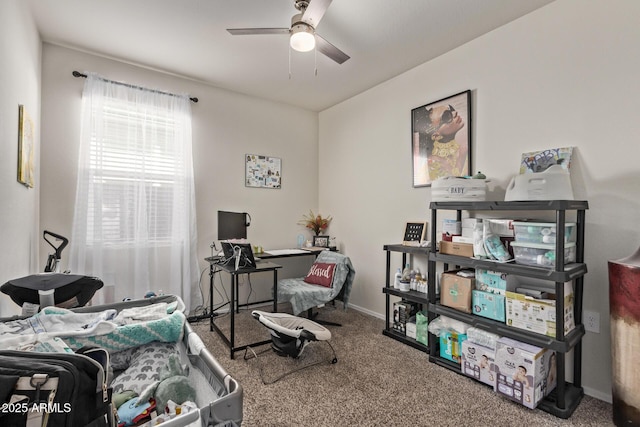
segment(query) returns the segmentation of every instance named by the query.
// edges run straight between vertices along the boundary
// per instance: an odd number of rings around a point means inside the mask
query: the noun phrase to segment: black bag
[[[98,427],[115,425],[111,401],[110,391],[107,386],[108,353],[103,349],[91,348],[85,354],[28,352],[18,351],[0,351],[0,425],[5,426],[71,427],[82,426]]]

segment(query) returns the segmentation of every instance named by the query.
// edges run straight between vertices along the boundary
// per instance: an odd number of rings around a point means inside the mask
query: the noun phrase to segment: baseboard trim
[[[382,320],[386,320],[384,315],[365,308],[349,303],[347,307],[352,308],[357,311],[364,313]]]
[[[585,395],[586,395],[611,404],[612,402],[612,395],[609,393],[604,393],[598,390],[588,387],[583,386],[584,391]]]

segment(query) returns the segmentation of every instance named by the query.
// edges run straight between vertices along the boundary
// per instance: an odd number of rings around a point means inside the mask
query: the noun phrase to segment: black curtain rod
[[[112,83],[121,85],[132,88],[139,89],[148,90],[159,93],[174,96],[178,96],[175,94],[161,91],[149,89],[139,86],[129,84],[111,80],[103,79],[106,81]],[[85,78],[88,76],[85,74],[83,74],[77,71],[73,71],[72,74],[75,78],[81,77]],[[190,100],[195,103],[197,103],[199,98],[195,97],[190,97]]]

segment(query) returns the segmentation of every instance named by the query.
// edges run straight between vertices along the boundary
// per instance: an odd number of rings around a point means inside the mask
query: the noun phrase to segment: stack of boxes
[[[505,302],[507,289],[514,290],[516,278],[500,272],[483,269],[476,269],[476,289],[472,291],[472,310],[474,314],[496,320],[502,322],[506,322],[506,315]]]
[[[465,375],[492,386],[495,392],[532,409],[556,386],[556,353],[552,351],[486,332],[470,327],[467,332],[469,338],[461,343],[461,372]]]

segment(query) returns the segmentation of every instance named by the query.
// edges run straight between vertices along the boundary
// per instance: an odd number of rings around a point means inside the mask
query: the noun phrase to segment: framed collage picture
[[[282,177],[281,162],[280,158],[261,155],[247,154],[245,157],[245,186],[252,187],[281,189],[281,181]]]
[[[439,178],[447,176],[470,176],[471,166],[471,112],[470,99],[471,91],[468,90],[457,94],[413,109],[411,113],[412,129],[412,151],[413,183],[414,187],[430,186],[433,181]]]

